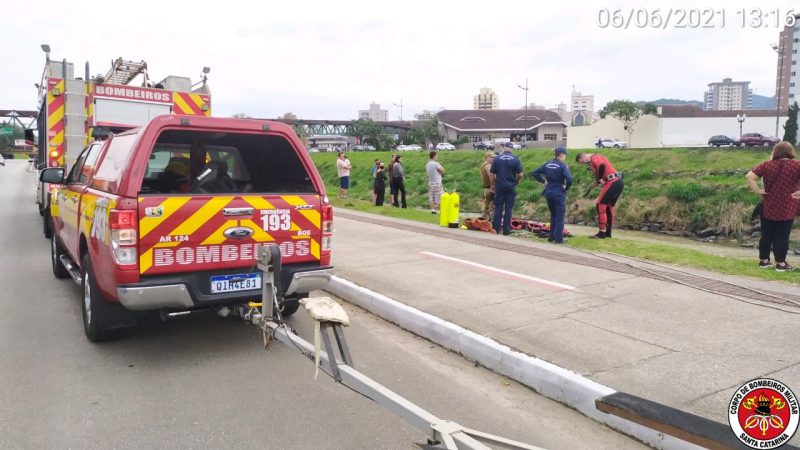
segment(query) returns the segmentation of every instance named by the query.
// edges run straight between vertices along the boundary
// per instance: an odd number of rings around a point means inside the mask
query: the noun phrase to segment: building
[[[441,111],[437,114],[442,132],[447,140],[454,141],[466,135],[470,142],[501,140],[519,142],[526,141],[528,146],[539,147],[553,147],[564,144],[568,125],[557,113],[545,110],[522,109],[504,110],[447,110]]]
[[[592,122],[594,118],[594,95],[582,95],[581,91],[576,91],[573,86],[573,90],[571,96],[571,119],[570,123],[575,126],[581,126]]]
[[[495,110],[499,108],[499,99],[497,95],[493,89],[486,87],[480,89],[479,94],[473,97],[473,109],[478,110]]]
[[[777,62],[776,85],[776,92],[775,96],[778,107],[781,111],[788,110],[791,80],[791,73],[796,70],[796,63],[793,67],[792,61],[797,59],[797,45],[793,45],[793,39],[796,32],[796,27],[787,27],[779,33],[779,38],[777,46]]]
[[[358,119],[367,119],[378,122],[384,122],[388,121],[388,110],[381,109],[379,104],[372,102],[368,110],[358,110]]]
[[[719,82],[708,83],[708,89],[704,94],[704,110],[711,111],[747,110],[752,108],[752,90],[749,86],[750,82],[746,81],[735,82],[730,78],[726,78]]]
[[[740,110],[706,111],[694,105],[666,105],[657,107],[657,113],[643,116],[634,126],[629,145],[633,148],[683,147],[706,146],[710,137],[716,135],[726,135],[738,139],[740,135],[740,126],[736,115],[746,114],[746,118],[741,125],[741,133],[757,132],[768,135],[774,135],[776,121],[775,110]],[[627,141],[629,137],[621,121],[611,117],[606,117],[595,122],[589,126],[577,127],[570,127],[568,133],[568,147],[573,148],[592,148],[597,138],[608,139],[612,138]],[[785,111],[779,119],[780,130],[788,118]]]
[[[414,115],[415,119],[418,120],[430,120],[435,117],[436,117],[438,111],[434,111],[425,109],[420,113]]]
[[[791,47],[784,55],[784,63],[788,63],[790,67],[788,79],[788,99],[787,106],[796,102],[800,103],[800,75],[797,74],[800,72],[800,64],[798,64],[800,49],[800,14],[794,16],[797,20],[791,33]],[[787,110],[785,108],[781,110]]]

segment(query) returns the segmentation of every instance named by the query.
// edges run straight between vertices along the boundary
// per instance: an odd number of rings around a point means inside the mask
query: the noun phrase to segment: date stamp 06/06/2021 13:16
[[[596,23],[599,28],[618,29],[650,28],[661,29],[705,29],[734,27],[742,29],[754,29],[794,27],[798,20],[797,16],[800,10],[786,9],[742,8],[736,9],[714,8],[653,8],[636,7],[614,9],[602,8],[597,11],[596,18]]]

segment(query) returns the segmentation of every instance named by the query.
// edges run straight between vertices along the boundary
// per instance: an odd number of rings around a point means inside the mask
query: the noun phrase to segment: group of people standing
[[[497,155],[488,151],[480,168],[480,173],[484,190],[484,203],[483,214],[484,218],[491,218],[494,230],[505,235],[510,234],[512,215],[516,197],[516,188],[523,177],[523,168],[519,159],[514,155],[509,147],[505,147],[501,154]],[[543,192],[551,216],[549,242],[563,243],[563,233],[566,210],[566,192],[573,184],[573,177],[565,161],[568,154],[567,148],[558,147],[553,150],[553,158],[531,172],[530,176],[545,186]],[[591,237],[601,239],[610,238],[614,219],[614,208],[624,187],[622,176],[604,155],[585,153],[577,153],[576,162],[587,165],[593,172],[596,185],[602,186],[596,205],[598,216],[599,232]]]
[[[373,179],[372,201],[377,206],[383,206],[385,199],[386,182],[389,181],[390,193],[393,207],[407,208],[405,184],[405,170],[402,163],[402,158],[398,155],[393,155],[389,163],[388,168],[379,159],[375,159],[371,171]]]

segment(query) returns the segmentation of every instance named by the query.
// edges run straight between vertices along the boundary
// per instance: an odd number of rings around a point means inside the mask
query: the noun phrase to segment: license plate
[[[261,289],[261,275],[256,273],[252,273],[250,274],[239,274],[231,275],[213,276],[210,278],[211,284],[211,293],[222,293]]]

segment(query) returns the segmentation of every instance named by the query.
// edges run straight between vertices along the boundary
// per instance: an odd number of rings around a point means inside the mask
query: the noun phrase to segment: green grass
[[[747,189],[743,175],[770,156],[765,149],[734,149],[682,148],[678,149],[606,149],[602,151],[624,175],[625,188],[617,209],[617,225],[637,228],[644,223],[662,223],[666,229],[695,231],[708,227],[744,230],[749,228],[749,214],[759,198]],[[478,170],[484,151],[439,152],[439,160],[446,170],[444,185],[446,189],[460,191],[462,211],[479,212],[482,202],[482,189]],[[593,203],[600,189],[589,190],[593,180],[586,168],[575,163],[574,156],[579,150],[571,150],[567,162],[575,178],[575,185],[568,193],[568,219],[590,222],[594,219]],[[417,152],[401,152],[406,172],[406,185],[409,207],[427,208],[427,182],[424,166],[428,159],[427,151]],[[349,152],[348,157],[352,163],[350,198],[369,201],[372,183],[370,171],[375,157],[388,164],[391,152]],[[543,218],[547,216],[546,204],[541,197],[541,185],[526,177],[519,187],[515,215],[523,217]],[[336,153],[315,153],[312,157],[331,193],[335,195],[338,181],[335,167]],[[514,152],[521,158],[526,175],[551,157],[550,149],[529,149]]]
[[[631,240],[619,239],[596,240],[585,237],[574,237],[569,239],[567,246],[593,251],[602,251],[651,261],[707,270],[729,275],[750,277],[765,280],[786,282],[800,285],[800,278],[797,273],[781,273],[774,270],[757,268],[757,259],[746,259],[716,256],[703,252],[665,244],[655,244]]]
[[[375,206],[370,201],[350,198],[344,199],[338,198],[334,192],[333,195],[329,195],[333,205],[339,207],[396,218],[411,220],[421,222],[439,224],[439,215],[431,214],[429,210],[393,208],[388,201],[384,206]],[[387,198],[388,196],[388,188],[387,190]]]

